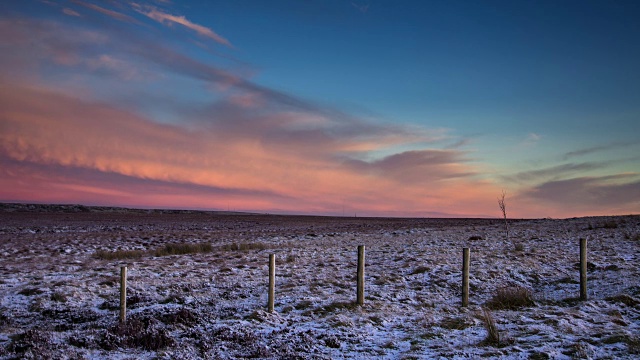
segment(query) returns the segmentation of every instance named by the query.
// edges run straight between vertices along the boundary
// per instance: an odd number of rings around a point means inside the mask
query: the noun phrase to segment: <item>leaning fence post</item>
[[[121,266],[121,270],[120,303],[120,323],[125,325],[126,321],[126,303],[127,281],[127,266]]]
[[[274,310],[275,285],[275,255],[270,253],[269,258],[269,279],[268,302],[268,312],[272,313]]]
[[[580,300],[587,300],[587,240],[581,237],[580,242]]]
[[[358,254],[357,277],[357,305],[364,305],[364,281],[365,259],[365,246],[361,244],[358,248]]]
[[[462,288],[462,307],[467,307],[469,300],[469,274],[470,252],[470,248],[463,248],[463,265]]]

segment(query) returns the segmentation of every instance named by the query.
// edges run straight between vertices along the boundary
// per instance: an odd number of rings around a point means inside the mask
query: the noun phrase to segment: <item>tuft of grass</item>
[[[186,326],[191,327],[199,321],[199,317],[197,313],[190,309],[183,307],[178,310],[172,313],[163,315],[161,318],[165,324],[172,324],[174,325],[178,324]]]
[[[489,309],[496,310],[508,309],[513,310],[523,307],[532,306],[535,304],[531,290],[520,286],[510,286],[506,287],[498,288],[493,297],[485,304]]]
[[[640,353],[640,336],[633,336],[626,339],[626,343],[628,351],[630,354],[639,355]]]
[[[37,354],[43,358],[47,358],[52,356],[50,350],[53,346],[53,342],[50,333],[35,329],[30,329],[23,333],[11,336],[11,342],[9,343],[8,350],[19,355],[17,358],[23,358],[22,356],[29,352]]]
[[[312,310],[308,310],[308,311],[304,313],[314,313],[322,315],[326,315],[337,311],[346,310],[355,310],[358,306],[356,302],[346,302],[336,301],[327,305],[318,307],[318,308]]]
[[[154,256],[163,256],[178,255],[200,253],[205,253],[212,252],[214,247],[209,243],[202,243],[192,244],[186,243],[178,244],[175,243],[171,244],[165,244],[164,247],[154,250]]]
[[[410,274],[410,275],[421,274],[429,271],[429,268],[425,266],[419,266],[413,270]]]
[[[303,300],[301,301],[295,305],[295,309],[298,310],[303,310],[308,309],[312,304],[313,306],[313,302],[308,300]]]
[[[462,317],[456,317],[452,318],[446,318],[442,320],[439,324],[439,326],[445,329],[452,330],[463,330],[471,326],[472,325],[466,318]]]
[[[225,251],[239,251],[260,250],[264,250],[272,248],[269,244],[267,244],[260,242],[246,242],[242,243],[234,243],[220,246],[219,249]]]
[[[514,245],[515,251],[519,252],[523,252],[525,249],[525,247],[523,243],[514,243]]]
[[[67,296],[60,292],[55,292],[51,295],[50,299],[53,301],[59,302],[63,302],[63,303],[67,301]]]
[[[137,259],[142,257],[146,252],[142,250],[119,250],[115,251],[97,250],[94,256],[99,259],[104,260],[112,260],[133,259]]]
[[[492,313],[487,309],[483,307],[482,312],[480,317],[487,332],[487,336],[482,343],[488,345],[500,345],[500,335],[497,329]]]
[[[608,301],[615,303],[622,303],[630,307],[634,307],[640,304],[640,302],[632,297],[628,295],[624,294],[618,294],[620,295],[611,296],[604,299]]]
[[[174,243],[170,244],[166,244],[162,247],[154,250],[123,250],[113,251],[97,250],[94,256],[99,259],[106,260],[138,259],[144,256],[149,256],[149,255],[158,257],[163,256],[178,255],[200,253],[206,253],[214,251],[213,246],[209,243],[198,243],[194,244],[186,243],[179,244]]]
[[[26,288],[17,293],[25,296],[30,296],[42,294],[44,291],[38,288],[37,288],[31,287],[33,288]]]
[[[99,342],[99,346],[105,350],[114,350],[120,348],[141,348],[146,350],[155,351],[175,345],[175,342],[166,329],[160,326],[157,320],[149,318],[133,317],[124,324],[118,324],[110,328],[105,332],[103,337]]]

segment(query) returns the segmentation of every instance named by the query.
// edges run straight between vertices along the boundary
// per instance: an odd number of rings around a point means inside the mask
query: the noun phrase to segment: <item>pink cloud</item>
[[[29,195],[27,188],[31,189],[30,198],[51,200],[51,188],[62,198],[68,193],[68,199],[90,199],[94,203],[115,202],[140,206],[194,207],[225,207],[227,202],[236,208],[266,211],[277,209],[300,212],[339,213],[345,201],[350,209],[362,215],[413,214],[435,210],[455,214],[477,214],[483,212],[482,206],[467,206],[471,202],[484,203],[478,199],[493,194],[492,185],[463,175],[452,179],[446,167],[450,165],[460,172],[466,166],[459,158],[444,156],[437,161],[443,168],[435,168],[431,180],[407,182],[402,179],[402,167],[406,172],[421,161],[425,167],[432,159],[420,157],[396,164],[393,171],[385,171],[384,160],[376,164],[378,172],[346,167],[329,146],[307,147],[297,139],[284,138],[271,142],[260,133],[249,129],[232,137],[227,133],[210,127],[190,128],[155,123],[144,117],[103,104],[80,100],[76,97],[33,86],[14,86],[0,85],[0,153],[4,171],[13,171],[13,176],[5,176],[0,200]],[[329,139],[337,148],[354,146],[358,138],[331,137],[327,132],[324,139]],[[22,174],[16,175],[15,167],[22,169]],[[279,123],[274,113],[271,122]],[[42,175],[54,172],[56,176]]]

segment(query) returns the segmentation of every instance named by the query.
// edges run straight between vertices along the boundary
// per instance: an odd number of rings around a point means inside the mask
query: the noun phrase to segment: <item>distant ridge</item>
[[[118,213],[126,214],[126,213],[149,214],[214,214],[221,215],[225,214],[248,215],[256,215],[256,213],[245,212],[225,211],[191,210],[161,209],[141,209],[120,207],[98,206],[90,206],[75,204],[43,204],[21,203],[0,203],[0,212],[19,212],[42,213]]]

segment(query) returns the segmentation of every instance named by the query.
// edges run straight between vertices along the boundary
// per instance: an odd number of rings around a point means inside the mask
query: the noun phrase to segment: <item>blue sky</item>
[[[640,24],[640,3],[626,1],[187,1],[31,0],[0,3],[0,103],[2,201],[72,202],[128,206],[255,210],[269,212],[328,214],[356,213],[380,216],[497,216],[496,196],[506,189],[512,215],[522,217],[602,215],[640,213]]]

